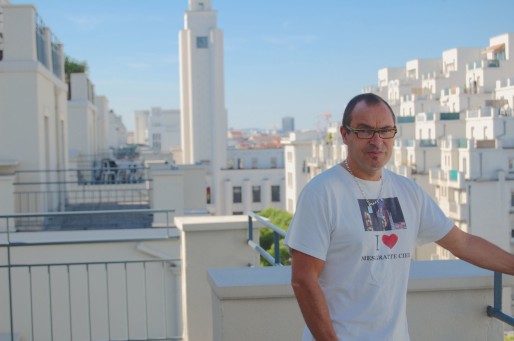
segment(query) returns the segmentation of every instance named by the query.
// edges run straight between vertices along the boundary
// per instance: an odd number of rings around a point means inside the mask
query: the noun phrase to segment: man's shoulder
[[[307,182],[303,189],[303,190],[311,192],[314,191],[322,191],[324,192],[334,187],[335,185],[344,181],[344,176],[342,173],[342,168],[338,165],[325,170],[315,176]]]
[[[317,183],[322,183],[331,182],[338,178],[340,179],[342,174],[341,173],[342,169],[340,165],[337,165],[332,167],[325,170],[319,174],[313,177],[309,182],[314,184]]]
[[[416,190],[420,190],[421,188],[415,181],[409,178],[399,174],[387,169],[383,169],[383,177],[390,180],[390,181],[396,185],[400,186],[403,188],[408,188]]]

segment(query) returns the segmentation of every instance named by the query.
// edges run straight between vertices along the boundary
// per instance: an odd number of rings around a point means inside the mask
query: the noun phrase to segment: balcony
[[[500,67],[500,61],[496,59],[491,59],[493,60],[480,60],[472,62],[471,62],[466,65],[467,71],[478,69],[487,68],[495,68]]]
[[[459,120],[460,118],[460,113],[458,112],[441,112],[440,115],[440,120]]]
[[[398,124],[407,123],[411,123],[415,122],[415,116],[397,116],[396,119]]]
[[[444,170],[437,168],[433,168],[429,170],[429,183],[436,186],[446,186],[452,188],[463,188],[465,179],[464,178],[464,173],[459,171],[455,169],[449,170]]]
[[[475,143],[475,148],[479,149],[480,148],[496,148],[496,140],[494,139],[490,139],[488,140],[476,140]]]
[[[430,112],[426,113],[420,113],[416,115],[416,122],[423,122],[430,121],[434,121],[435,117],[434,113],[433,112]]]
[[[302,332],[303,321],[290,286],[290,266],[260,268],[257,254],[248,245],[248,218],[244,216],[182,217],[174,219],[177,229],[172,227],[126,231],[90,231],[55,233],[40,232],[0,234],[1,305],[0,336],[30,341],[43,338],[56,341],[67,340],[197,340],[214,341],[299,340]],[[413,261],[409,278],[407,312],[412,340],[501,340],[506,327],[501,321],[488,317],[485,308],[493,303],[493,274],[460,261]],[[506,277],[503,285],[514,285],[512,278]],[[257,230],[263,226],[255,222],[253,227]]]
[[[419,142],[419,147],[437,147],[437,140],[433,139],[420,139]]]
[[[469,205],[452,202],[450,204],[449,202],[448,217],[451,219],[455,221],[463,222],[468,221],[469,217],[468,218],[469,206],[467,206]]]

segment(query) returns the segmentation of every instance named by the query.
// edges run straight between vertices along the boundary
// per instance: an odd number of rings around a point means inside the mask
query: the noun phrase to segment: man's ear
[[[347,137],[348,131],[343,127],[345,126],[341,126],[340,129],[340,133],[342,137],[344,144],[347,144]]]

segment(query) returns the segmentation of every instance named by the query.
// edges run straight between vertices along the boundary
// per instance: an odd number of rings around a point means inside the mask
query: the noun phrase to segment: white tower
[[[210,176],[210,189],[215,211],[219,212],[219,207],[220,169],[226,165],[227,127],[227,117],[224,100],[223,38],[222,31],[217,28],[216,11],[211,10],[211,0],[189,0],[189,9],[185,14],[185,27],[179,34],[180,81],[181,109],[181,127],[182,163],[187,164],[201,163],[207,165],[207,171]]]

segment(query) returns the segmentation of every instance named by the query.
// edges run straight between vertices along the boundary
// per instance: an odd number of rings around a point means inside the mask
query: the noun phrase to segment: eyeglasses
[[[393,138],[396,134],[397,133],[397,129],[396,127],[390,128],[376,129],[378,130],[372,129],[355,129],[348,126],[344,127],[349,131],[356,134],[357,137],[361,139],[371,139],[374,137],[375,133],[378,133],[379,137],[383,139],[389,139]]]

